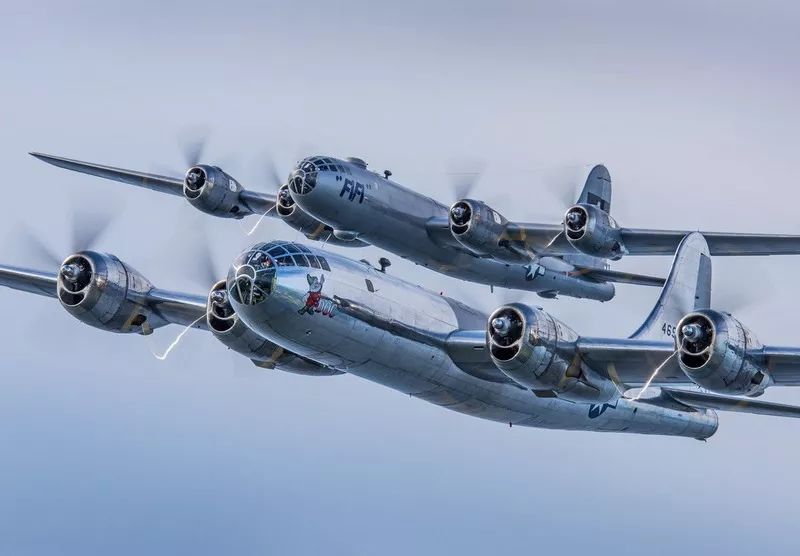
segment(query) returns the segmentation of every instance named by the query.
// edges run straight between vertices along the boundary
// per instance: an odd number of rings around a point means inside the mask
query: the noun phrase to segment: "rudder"
[[[610,174],[606,167],[601,164],[593,167],[588,176],[582,191],[577,202],[580,204],[588,204],[596,206],[605,212],[610,213],[611,207],[611,202],[612,184]]]
[[[657,302],[645,321],[631,337],[645,339],[663,339],[674,337],[676,324],[685,315],[697,309],[710,308],[712,268],[708,245],[703,235],[698,232],[693,232],[684,237],[677,250],[672,265],[671,270]]]

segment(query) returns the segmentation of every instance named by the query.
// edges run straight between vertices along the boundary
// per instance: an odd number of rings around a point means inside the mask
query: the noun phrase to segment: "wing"
[[[776,385],[785,386],[800,386],[800,348],[789,347],[766,346],[756,353],[766,357],[767,366],[770,375],[773,379]]]
[[[582,337],[577,341],[577,349],[583,361],[595,371],[608,378],[624,388],[632,388],[644,385],[657,369],[661,367],[652,384],[693,384],[680,368],[675,358],[671,358],[675,350],[674,345],[671,341],[663,341],[632,339],[617,339]]]
[[[571,246],[562,234],[563,224],[552,224],[508,222],[504,234],[510,242],[523,245],[529,250],[538,255],[546,254],[555,255],[575,254],[580,252]]]
[[[701,232],[708,242],[711,255],[724,256],[755,256],[800,254],[800,235],[757,234],[710,232]],[[510,239],[519,242],[535,253],[541,255],[562,256],[578,253],[562,232],[562,225],[508,222],[507,232]],[[627,255],[653,256],[658,255],[673,255],[681,241],[690,231],[680,231],[620,228],[621,238]]]
[[[0,266],[0,285],[14,289],[27,292],[50,297],[56,297],[57,293],[57,277],[55,273],[50,273],[34,270],[24,269],[11,266]]]
[[[672,341],[665,341],[634,339],[614,339],[585,337],[578,340],[577,347],[582,358],[591,368],[619,384],[629,387],[635,387],[643,385],[658,367],[664,364],[652,384],[656,385],[683,384],[693,384],[682,371],[675,358],[668,359],[675,351]],[[800,386],[800,347],[791,347],[766,346],[751,353],[755,357],[765,357],[768,371],[776,386]]]
[[[183,196],[183,178],[163,176],[86,162],[60,157],[34,152],[30,154],[36,158],[52,165],[69,170],[99,177],[178,196]]]
[[[660,396],[652,400],[644,399],[638,400],[647,403],[652,403],[657,400],[657,405],[666,405],[662,402],[672,401],[687,407],[697,409],[707,409],[773,416],[800,418],[800,407],[783,404],[733,396],[727,396],[694,391],[688,391],[669,388],[661,388]]]
[[[724,256],[767,255],[781,255],[800,254],[800,236],[792,235],[782,235],[706,232],[701,232],[708,243],[711,255]],[[673,231],[621,228],[622,242],[629,255],[672,255],[682,239],[689,231]]]
[[[207,322],[202,318],[206,313],[206,296],[188,294],[153,288],[145,295],[144,304],[152,310],[167,323],[185,326],[194,323],[195,328],[207,329]],[[27,269],[4,265],[0,265],[0,286],[54,298],[57,296],[57,277],[56,273]]]
[[[461,330],[451,333],[445,341],[444,346],[445,350],[455,364],[464,372],[480,379],[498,383],[506,383],[516,385],[514,381],[508,377],[492,362],[486,349],[486,330]]]
[[[35,152],[29,153],[39,160],[64,169],[95,176],[155,191],[183,197],[184,178],[180,177],[172,177],[113,167]],[[271,210],[275,205],[274,195],[257,192],[244,189],[240,193],[238,198],[252,214],[264,214]]]

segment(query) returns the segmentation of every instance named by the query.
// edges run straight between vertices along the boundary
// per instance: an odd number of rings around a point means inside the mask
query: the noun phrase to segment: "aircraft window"
[[[282,246],[278,245],[275,246],[274,246],[269,250],[269,254],[273,256],[279,256],[284,255],[287,251]]]
[[[299,266],[309,267],[310,265],[305,255],[299,253],[294,255],[294,258],[298,265]]]
[[[324,257],[318,257],[319,262],[321,266],[324,270],[330,271],[331,269],[327,261]]]
[[[326,165],[320,165],[319,168],[320,171],[328,171],[328,166]]]
[[[276,261],[277,266],[283,267],[290,266],[295,266],[295,264],[291,256],[285,255],[284,256],[277,258]]]
[[[337,169],[340,173],[344,173],[345,172],[344,168],[340,165],[337,165]]]
[[[367,279],[365,279],[366,286],[368,291],[372,293],[376,292],[373,284],[371,280]]]
[[[319,261],[317,257],[313,255],[309,255],[308,258],[310,265],[313,268],[319,269],[320,265]]]
[[[326,159],[325,157],[324,162],[328,164],[333,164],[333,161],[331,159],[327,158]]]
[[[288,243],[284,245],[284,249],[285,249],[287,253],[293,254],[299,252],[296,245],[291,243]]]
[[[311,253],[310,249],[304,245],[300,244],[295,244],[299,251],[303,253]]]

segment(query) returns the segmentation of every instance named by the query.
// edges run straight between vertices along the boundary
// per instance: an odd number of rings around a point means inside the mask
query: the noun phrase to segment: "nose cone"
[[[241,254],[234,262],[229,271],[227,279],[227,288],[228,294],[233,302],[240,305],[256,305],[266,300],[274,290],[276,277],[276,268],[275,261],[258,245]]]
[[[307,159],[300,162],[290,175],[288,182],[292,194],[299,195],[306,195],[312,191],[316,187],[318,171],[317,166],[311,160]]]

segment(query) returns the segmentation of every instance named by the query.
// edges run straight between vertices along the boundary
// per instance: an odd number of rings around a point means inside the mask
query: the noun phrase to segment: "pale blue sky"
[[[23,220],[58,251],[67,254],[71,206],[81,202],[119,213],[99,247],[116,253],[162,287],[199,292],[190,261],[204,219],[221,271],[248,241],[238,223],[205,219],[177,199],[61,171],[26,156],[30,149],[148,170],[181,169],[179,139],[197,129],[211,130],[208,154],[252,189],[266,189],[260,156],[268,151],[284,173],[298,157],[318,152],[362,156],[376,167],[392,169],[398,181],[448,202],[447,171],[465,160],[485,161],[486,171],[478,192],[510,218],[559,218],[562,209],[550,191],[553,185],[578,186],[586,165],[607,163],[615,183],[614,214],[625,225],[800,233],[797,215],[798,7],[790,2],[545,2],[345,2],[219,2],[41,2],[0,6],[4,30],[0,38],[0,161],[4,174],[1,261],[16,264],[42,264],[15,244],[15,229]],[[0,554],[377,554],[437,553],[688,554],[796,554],[798,422],[764,417],[722,415],[719,433],[708,442],[503,427],[455,414],[352,377],[308,378],[258,370],[201,332],[192,332],[165,363],[150,354],[166,346],[178,331],[165,329],[148,338],[107,334],[79,324],[53,301],[0,289],[3,311],[0,371]],[[740,316],[765,342],[797,345],[795,284],[800,258],[715,261],[715,288],[724,304],[747,298]],[[606,304],[532,299],[585,334],[623,334],[633,330],[656,298],[653,289],[620,286],[618,299]],[[395,258],[391,271],[488,308],[510,297],[425,272]],[[624,261],[619,268],[663,274],[670,261],[661,258]],[[299,238],[288,228],[271,221],[259,237]],[[768,398],[800,404],[800,391],[771,392]]]

